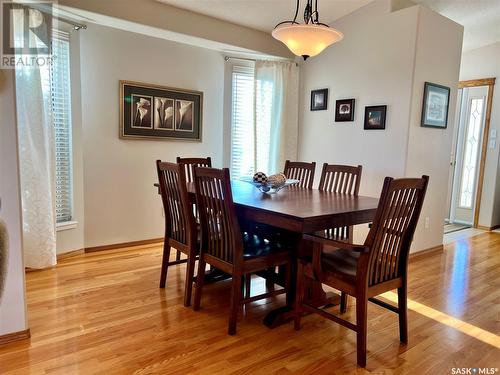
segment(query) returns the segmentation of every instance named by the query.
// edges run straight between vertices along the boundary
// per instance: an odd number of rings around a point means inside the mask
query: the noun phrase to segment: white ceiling
[[[276,24],[284,20],[293,19],[296,5],[296,0],[156,0],[170,5],[238,24],[251,28],[269,32],[274,28]],[[320,19],[321,22],[328,23],[342,17],[371,2],[373,0],[319,0],[318,4]],[[305,0],[300,1],[299,17],[303,16]]]
[[[170,5],[267,32],[271,31],[277,23],[294,16],[296,0],[156,0]],[[464,51],[500,41],[500,0],[412,0],[415,2],[424,5],[464,26]],[[329,23],[348,14],[374,0],[319,0],[320,21]],[[302,16],[305,0],[300,0],[300,6],[299,17]]]
[[[412,0],[423,5],[464,26],[464,37],[463,50],[469,50],[500,41],[500,0]]]

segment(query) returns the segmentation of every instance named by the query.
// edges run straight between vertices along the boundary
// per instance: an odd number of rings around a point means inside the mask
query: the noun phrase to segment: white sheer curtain
[[[16,66],[16,95],[19,148],[23,227],[23,242],[25,266],[38,269],[52,266],[56,264],[56,241],[54,199],[55,190],[54,185],[54,129],[51,109],[49,68],[45,65],[40,66]]]
[[[255,126],[255,150],[256,170],[271,173],[282,172],[286,158],[293,160],[297,159],[298,140],[298,104],[299,74],[297,65],[291,62],[257,61],[255,65],[254,81],[256,89],[254,90],[255,100],[255,112],[254,116]]]

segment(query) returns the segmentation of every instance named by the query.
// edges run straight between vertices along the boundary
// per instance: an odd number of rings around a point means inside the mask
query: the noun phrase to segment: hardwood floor
[[[405,346],[399,344],[397,315],[371,304],[368,313],[368,354],[366,370],[356,367],[355,333],[318,316],[305,316],[302,331],[294,332],[293,323],[271,330],[262,325],[263,316],[271,309],[283,303],[283,295],[272,300],[252,303],[240,317],[237,335],[233,337],[226,335],[230,288],[227,281],[205,287],[200,312],[183,307],[184,265],[172,267],[169,271],[166,290],[158,289],[161,260],[161,248],[154,245],[80,255],[62,260],[56,268],[27,274],[28,313],[32,337],[30,341],[15,343],[0,347],[0,374],[181,374],[192,373],[215,374],[346,374],[452,374],[452,368],[500,368],[500,234],[490,232],[447,245],[444,252],[416,258],[409,265],[409,345]],[[347,316],[354,320],[354,300],[350,300]],[[252,288],[255,293],[264,288],[264,282],[258,281]],[[390,300],[396,296],[391,292],[385,296]]]

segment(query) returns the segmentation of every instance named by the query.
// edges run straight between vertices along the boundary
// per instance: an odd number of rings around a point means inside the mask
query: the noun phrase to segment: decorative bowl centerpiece
[[[252,177],[242,178],[242,181],[248,182],[256,187],[263,193],[269,194],[273,194],[290,185],[299,183],[299,180],[293,179],[287,179],[285,175],[281,173],[269,176],[262,172],[258,172]]]

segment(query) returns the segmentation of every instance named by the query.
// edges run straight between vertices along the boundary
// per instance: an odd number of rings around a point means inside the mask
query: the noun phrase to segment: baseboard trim
[[[479,225],[476,227],[479,229],[487,231],[492,231],[496,229],[500,228],[500,224],[498,225],[497,225],[490,227]]]
[[[3,335],[0,335],[0,346],[8,344],[14,342],[29,339],[31,336],[29,327],[28,329]]]
[[[59,254],[57,254],[57,261],[60,261],[64,259],[70,258],[75,256],[84,254],[85,252],[85,251],[82,247],[82,249],[75,250]]]
[[[421,258],[429,256],[434,255],[437,253],[442,253],[444,250],[444,245],[443,244],[423,250],[414,253],[410,253],[409,260],[412,261],[421,259]]]
[[[130,247],[147,245],[159,243],[163,242],[163,237],[159,238],[158,238],[136,241],[113,244],[108,245],[85,248],[85,253],[90,253],[108,250]]]

